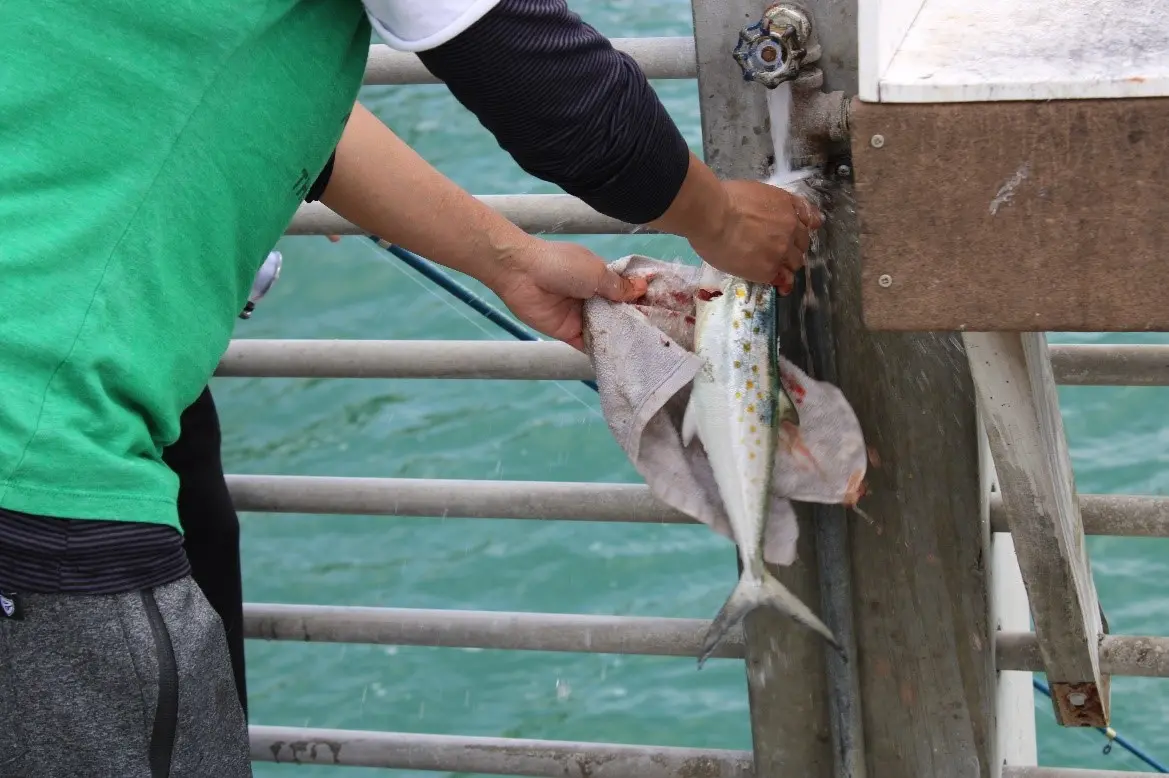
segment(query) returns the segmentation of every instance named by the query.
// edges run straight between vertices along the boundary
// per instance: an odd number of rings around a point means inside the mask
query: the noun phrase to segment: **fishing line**
[[[544,342],[509,320],[502,313],[426,259],[376,237],[369,236],[376,246],[388,252],[441,285],[486,318],[500,326],[518,339],[539,342]],[[398,263],[392,262],[383,254],[375,252],[377,258],[396,268],[404,276],[486,335],[490,337],[492,333],[478,319],[470,317],[468,313],[415,276],[403,271]],[[604,418],[597,409],[569,390],[563,381],[556,380],[551,382],[563,393],[584,407],[593,415],[599,418]],[[590,381],[581,381],[595,390],[597,385]],[[471,300],[477,301],[478,305],[472,304]]]

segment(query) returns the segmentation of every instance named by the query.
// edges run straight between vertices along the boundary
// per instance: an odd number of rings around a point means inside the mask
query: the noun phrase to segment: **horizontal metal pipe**
[[[1100,660],[1102,672],[1109,675],[1169,678],[1169,637],[1103,635],[1100,646]],[[999,632],[996,637],[996,653],[998,670],[1043,672],[1044,665],[1036,636],[1032,633],[1017,633]]]
[[[216,375],[240,377],[367,378],[486,378],[528,380],[581,380],[596,377],[587,356],[560,342],[464,341],[433,341],[237,339],[232,341],[217,368]]]
[[[518,195],[476,195],[477,198],[528,233],[537,234],[623,234],[635,232],[650,234],[655,233],[651,229],[626,223],[599,213],[577,198],[565,194]],[[300,205],[291,223],[286,231],[286,235],[358,235],[366,233],[319,202]],[[380,236],[392,241],[394,236]],[[405,248],[416,250],[411,245]]]
[[[1085,534],[1130,537],[1169,537],[1169,497],[1125,495],[1079,494],[1079,503],[1082,522]],[[1009,524],[1001,497],[995,493],[990,502],[992,530],[996,532],[1009,532]]]
[[[697,657],[710,621],[698,619],[610,616],[567,614],[416,609],[246,603],[245,608],[245,636],[254,639],[314,642],[443,647],[690,657]],[[742,659],[744,652],[741,632],[736,630],[713,656]]]
[[[511,612],[443,610],[251,603],[245,605],[245,636],[253,639],[490,649],[696,657],[710,621],[698,619]],[[1106,674],[1120,676],[1169,677],[1169,637],[1104,635],[1101,644],[1101,667]],[[997,669],[1040,672],[1044,667],[1034,633],[998,633],[996,640]],[[737,630],[715,655],[726,658],[743,658],[744,650],[742,634]]]
[[[586,357],[561,343],[457,341],[397,341],[375,340],[271,340],[267,341],[242,341],[266,350],[241,353],[229,351],[239,361],[231,375],[248,375],[247,354],[263,354],[269,375],[317,377],[425,377],[420,369],[406,373],[406,364],[417,356],[420,348],[427,349],[427,364],[473,363],[474,377],[573,380],[587,380],[595,377]],[[1075,345],[1051,347],[1053,366],[1059,383],[1071,385],[1169,385],[1169,346],[1115,346]],[[440,377],[465,377],[459,372],[443,372]],[[327,360],[329,367],[316,368],[316,363]],[[313,204],[314,211],[328,210]],[[560,197],[556,196],[518,196],[523,197]]]
[[[1052,345],[1049,350],[1056,383],[1067,385],[1106,385],[1169,386],[1169,345],[1143,344],[1139,345],[1076,344],[1072,345]]]
[[[696,523],[691,518],[658,501],[644,484],[428,479],[405,479],[305,476],[227,475],[228,484],[237,510],[276,513],[410,516],[414,517],[559,520],[672,524]]]
[[[1154,778],[1158,773],[1068,768],[1064,767],[1003,766],[1002,778]]]
[[[290,513],[498,519],[535,519],[646,523],[693,523],[692,519],[658,501],[645,484],[429,479],[409,479],[262,475],[228,475],[228,482],[237,510],[276,513]],[[1079,498],[1085,534],[1132,537],[1169,537],[1169,497],[1081,494]],[[995,495],[991,503],[992,529],[997,532],[1010,531],[1001,500]]]
[[[671,37],[614,38],[610,40],[615,48],[628,54],[636,61],[649,79],[690,79],[696,76],[695,44],[693,38],[688,36]],[[364,80],[365,85],[437,84],[441,82],[427,70],[415,54],[396,51],[383,44],[370,45]]]
[[[250,726],[251,754],[252,761],[358,766],[408,770],[437,771],[455,774],[480,774],[564,778],[568,776],[586,776],[592,778],[694,778],[705,776],[724,778],[751,778],[753,771],[752,753],[745,751],[539,740],[267,726]]]

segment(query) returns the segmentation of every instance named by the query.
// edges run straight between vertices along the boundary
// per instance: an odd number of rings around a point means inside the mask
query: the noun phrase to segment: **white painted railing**
[[[567,776],[586,776],[590,778],[752,778],[752,752],[742,751],[537,740],[263,726],[251,726],[251,752],[253,761],[356,766],[469,774],[483,774],[563,778]]]
[[[583,354],[559,342],[485,341],[287,340],[234,340],[218,367],[219,376],[370,378],[472,378],[528,380],[581,380],[595,378],[590,362]],[[1056,381],[1065,385],[1108,385],[1169,386],[1169,345],[1051,345],[1051,359]]]
[[[599,213],[581,201],[568,195],[479,195],[478,198],[527,232],[537,234],[620,234],[652,231],[614,219]],[[320,203],[308,203],[300,206],[286,234],[291,235],[317,235],[332,234],[345,235],[362,234],[361,230]]]
[[[693,79],[696,75],[695,41],[690,37],[645,37],[641,38],[616,38],[611,41],[615,48],[630,55],[650,79]],[[397,52],[384,45],[371,45],[363,84],[368,85],[392,85],[429,84],[441,83],[422,64],[417,55]]]
[[[326,476],[228,475],[228,484],[238,510],[275,513],[372,515],[435,518],[504,519],[671,524],[694,524],[693,520],[656,500],[644,484],[340,477]],[[1127,537],[1169,537],[1169,497],[1154,496],[1080,494],[1079,503],[1085,534]],[[991,500],[991,527],[994,532],[1008,532],[1008,522],[1000,499]]]

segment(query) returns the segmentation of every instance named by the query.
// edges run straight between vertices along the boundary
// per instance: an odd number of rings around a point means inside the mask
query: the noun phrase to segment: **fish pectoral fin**
[[[693,393],[692,393],[685,410],[682,423],[681,435],[683,447],[688,447],[697,434],[697,424],[698,414]]]

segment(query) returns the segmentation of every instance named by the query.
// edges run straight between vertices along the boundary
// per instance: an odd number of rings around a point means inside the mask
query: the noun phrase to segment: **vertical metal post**
[[[745,620],[747,677],[757,778],[777,778],[788,775],[804,778],[834,778],[826,698],[825,659],[822,640],[807,629],[794,628],[790,622],[768,611],[755,611]],[[741,28],[759,19],[766,0],[693,0],[697,64],[705,159],[721,178],[763,179],[769,171],[774,156],[764,90],[760,85],[746,83],[731,54]],[[819,610],[815,536],[810,510],[800,510],[799,560],[790,567],[772,569],[778,578],[813,609]],[[781,342],[799,342],[799,338],[781,336]]]

